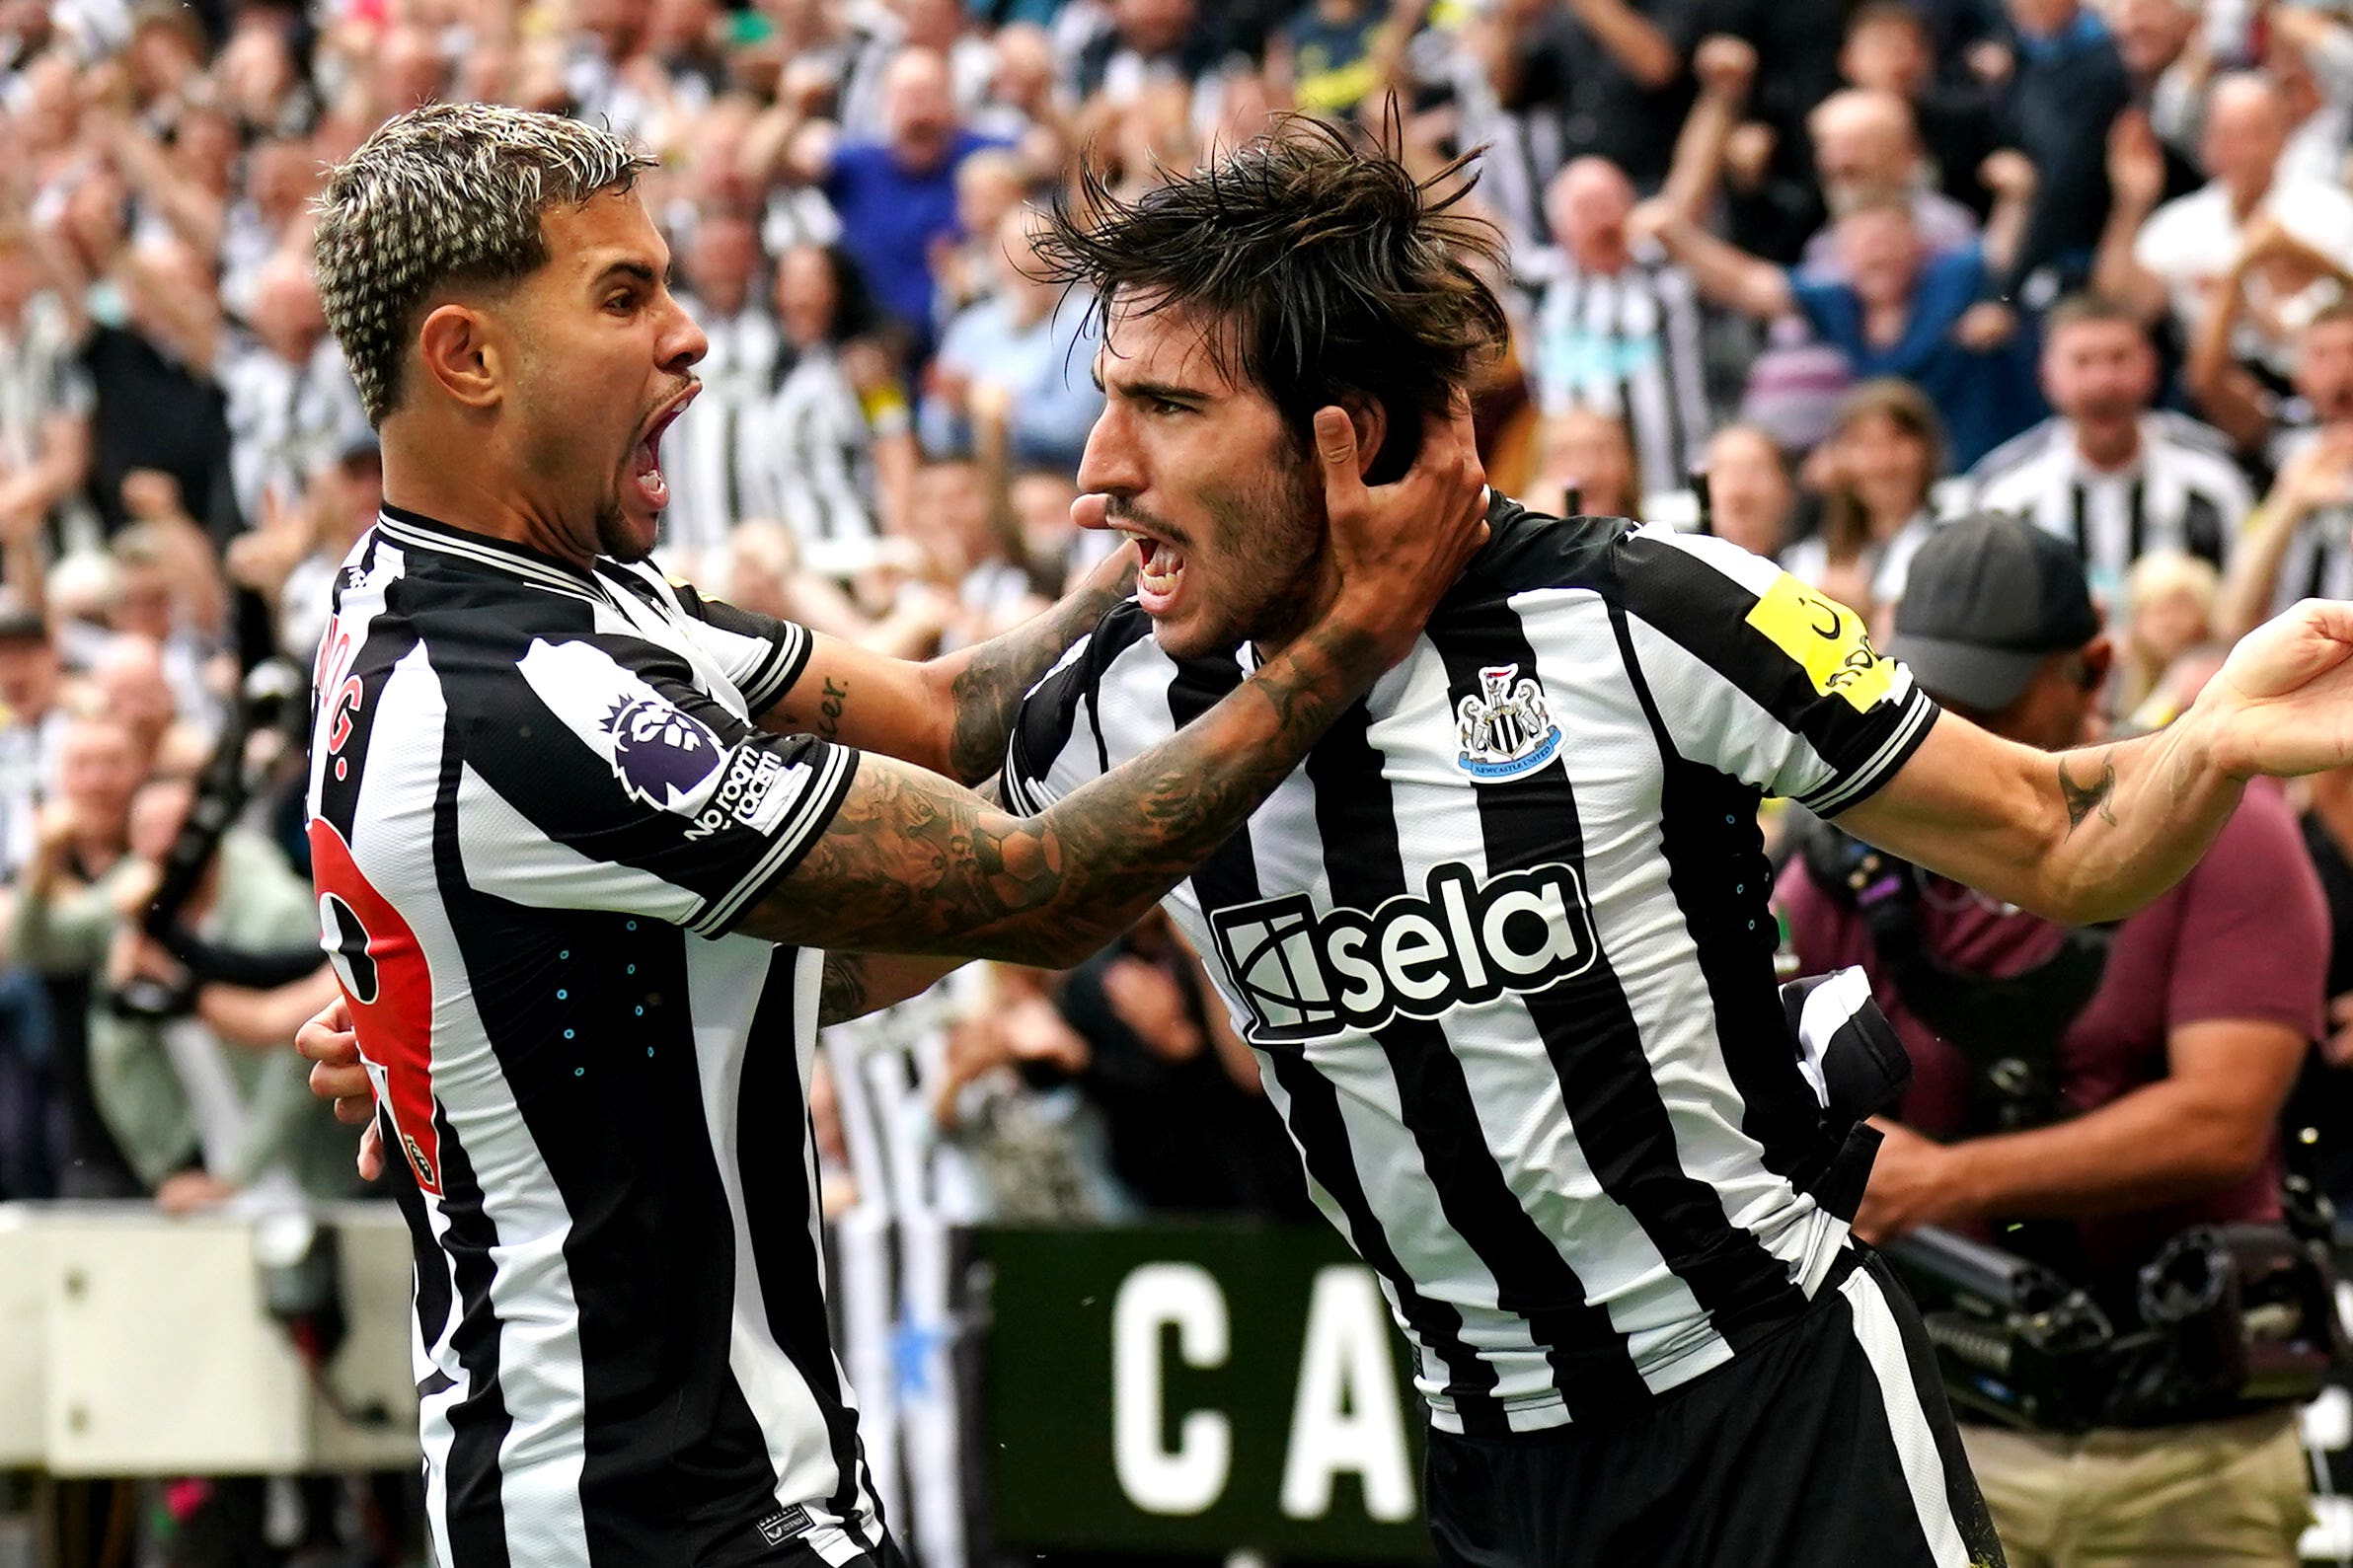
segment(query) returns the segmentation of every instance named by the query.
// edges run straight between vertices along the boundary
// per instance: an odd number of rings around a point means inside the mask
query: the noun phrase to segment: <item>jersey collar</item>
[[[455,526],[386,502],[380,508],[378,533],[403,548],[427,550],[464,562],[496,570],[537,586],[577,596],[598,597],[595,574],[545,553]]]

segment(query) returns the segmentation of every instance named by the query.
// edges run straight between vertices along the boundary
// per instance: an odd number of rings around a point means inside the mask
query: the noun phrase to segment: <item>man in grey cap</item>
[[[2279,1113],[2319,1019],[2329,928],[2318,884],[2280,791],[2258,780],[2202,861],[2157,902],[2109,930],[2069,930],[1813,827],[1775,889],[1802,973],[1860,963],[1912,1057],[1914,1078],[1879,1153],[1855,1230],[1882,1243],[1928,1225],[1997,1237],[2086,1287],[2122,1328],[2136,1325],[2136,1276],[2165,1242],[2191,1226],[2279,1219]],[[1968,1455],[2012,1564],[2074,1562],[2096,1542],[2098,1559],[2292,1564],[2309,1512],[2293,1406],[2223,1403],[2163,1424],[2058,1434],[1962,1423]],[[1941,704],[2011,739],[2054,750],[2091,741],[2111,651],[2071,544],[2012,518],[1982,514],[1944,525],[1918,552],[1888,648]]]

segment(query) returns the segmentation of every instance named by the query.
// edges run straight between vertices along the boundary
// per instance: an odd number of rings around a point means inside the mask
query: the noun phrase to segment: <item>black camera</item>
[[[196,777],[194,797],[187,817],[162,859],[156,888],[139,918],[142,932],[187,962],[186,937],[179,921],[211,865],[223,836],[243,812],[254,790],[248,765],[249,742],[256,735],[287,724],[300,682],[285,663],[272,660],[250,671],[225,720],[220,738]],[[139,975],[109,992],[107,1008],[118,1016],[159,1022],[190,1012],[201,976],[192,969],[171,980]]]

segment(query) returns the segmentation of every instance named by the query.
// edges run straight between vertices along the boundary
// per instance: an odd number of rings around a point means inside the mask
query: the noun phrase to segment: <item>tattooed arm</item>
[[[815,635],[810,660],[791,688],[759,718],[763,726],[776,732],[810,733],[917,765],[966,784],[978,784],[1001,767],[1011,726],[1023,698],[1065,651],[1131,591],[1134,552],[1122,549],[1102,562],[1080,587],[1051,609],[998,637],[924,663],[894,659],[822,635]]]
[[[1947,712],[1886,787],[1843,815],[1842,825],[1870,842],[2022,907],[2074,924],[2119,918],[2152,901],[2199,860],[2235,808],[2246,780],[2257,775],[2288,777],[2353,763],[2353,603],[2309,601],[2244,637],[2188,711],[2165,731],[2054,755],[1999,738]]]
[[[1031,817],[1015,816],[933,773],[873,756],[863,757],[844,802],[801,861],[743,919],[740,931],[840,952],[962,955],[1061,968],[1081,960],[1139,916],[1234,833],[1328,729],[1411,643],[1427,614],[1485,535],[1484,499],[1467,410],[1431,422],[1413,469],[1393,485],[1365,487],[1350,420],[1328,409],[1316,420],[1335,576],[1324,615],[1189,726]]]
[[[932,773],[877,757],[864,757],[847,798],[800,864],[745,918],[739,930],[782,942],[825,945],[830,951],[953,955],[1059,968],[1081,961],[1136,919],[1228,838],[1404,648],[1355,620],[1335,617],[1313,629],[1276,654],[1193,724],[1032,817],[1016,817]]]

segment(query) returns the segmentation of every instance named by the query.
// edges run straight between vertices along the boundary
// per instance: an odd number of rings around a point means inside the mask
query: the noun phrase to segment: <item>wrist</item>
[[[1358,614],[1344,597],[1305,633],[1287,644],[1275,658],[1259,668],[1271,674],[1275,663],[1287,661],[1300,678],[1327,690],[1361,695],[1404,653],[1382,630],[1382,619],[1370,613]]]
[[[1989,1211],[1989,1157],[1991,1140],[1975,1139],[1939,1146],[1936,1189],[1940,1196],[1933,1223],[1968,1223],[1983,1219]]]
[[[2235,784],[2243,784],[2259,771],[2229,742],[2228,707],[2237,701],[2219,679],[2208,682],[2190,708],[2163,732],[2160,777],[2176,799],[2199,778],[2215,774]]]

